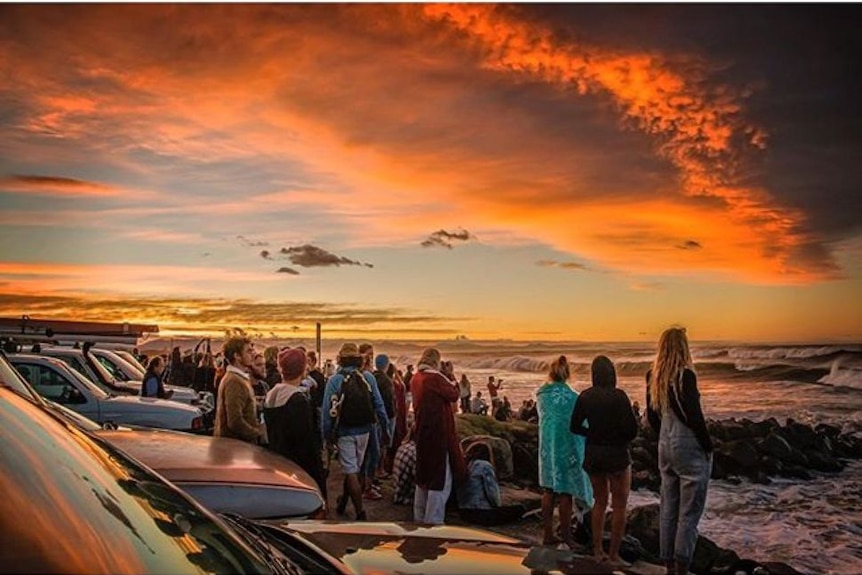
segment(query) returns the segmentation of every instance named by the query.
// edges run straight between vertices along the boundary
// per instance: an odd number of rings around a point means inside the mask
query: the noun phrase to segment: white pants
[[[428,490],[417,485],[415,489],[414,502],[414,521],[418,523],[422,523],[434,525],[442,525],[445,521],[445,516],[446,504],[451,492],[452,486],[452,473],[447,456],[444,485],[443,490]]]

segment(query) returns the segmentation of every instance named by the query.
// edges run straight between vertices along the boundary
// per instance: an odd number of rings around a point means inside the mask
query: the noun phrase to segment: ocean
[[[783,561],[808,574],[855,575],[862,572],[862,461],[855,461],[837,475],[814,473],[814,480],[804,481],[777,478],[769,485],[712,480],[710,484],[707,508],[700,524],[701,533],[723,547],[737,551],[743,557],[761,561]],[[783,424],[788,417],[806,424],[828,423],[840,426],[845,433],[862,434],[862,344],[810,345],[759,345],[717,343],[691,343],[705,415],[711,419],[746,418],[756,421],[774,417]],[[545,382],[549,364],[562,353],[574,365],[573,388],[581,391],[590,385],[589,365],[596,355],[605,354],[616,364],[620,388],[643,407],[645,403],[645,375],[655,355],[655,343],[640,343],[476,342],[463,340],[434,343],[445,359],[452,361],[458,378],[464,372],[471,381],[473,393],[480,389],[486,397],[488,376],[503,379],[502,394],[507,396],[515,410]],[[425,344],[384,341],[375,343],[375,353],[385,353],[401,368],[417,363]],[[645,490],[632,492],[629,507],[657,501],[656,494]],[[322,357],[334,359],[341,342],[324,341]],[[302,345],[313,350],[313,343],[296,341],[258,342],[257,344]]]

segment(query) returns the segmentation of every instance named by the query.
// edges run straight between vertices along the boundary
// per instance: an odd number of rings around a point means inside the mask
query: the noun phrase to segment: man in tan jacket
[[[248,370],[253,360],[252,342],[247,338],[239,337],[231,337],[223,344],[223,355],[229,365],[219,385],[218,392],[214,436],[228,437],[256,443],[266,435],[265,427],[257,421],[255,401]]]

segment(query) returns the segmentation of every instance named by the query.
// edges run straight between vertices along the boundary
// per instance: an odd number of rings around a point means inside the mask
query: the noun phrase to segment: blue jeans
[[[662,415],[658,449],[659,468],[661,476],[660,511],[660,554],[663,561],[680,561],[689,565],[693,556],[698,534],[697,526],[705,507],[708,482],[711,474],[712,458],[704,452],[691,429],[678,419],[673,411],[668,409]]]

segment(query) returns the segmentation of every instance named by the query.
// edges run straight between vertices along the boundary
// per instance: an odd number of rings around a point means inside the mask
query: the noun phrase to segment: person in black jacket
[[[306,374],[307,364],[306,354],[303,350],[295,348],[283,350],[276,357],[282,381],[271,388],[265,397],[263,410],[269,448],[292,460],[302,467],[317,483],[326,499],[326,484],[322,468],[320,435],[313,422],[313,407],[307,395],[300,390],[299,383]]]
[[[570,428],[571,432],[587,437],[583,467],[589,475],[593,489],[595,501],[591,514],[594,558],[598,561],[608,560],[613,566],[627,566],[619,555],[626,524],[626,508],[631,482],[631,468],[630,443],[637,437],[638,427],[629,398],[623,390],[616,388],[617,379],[613,363],[606,356],[600,355],[593,360],[591,368],[592,387],[582,392],[573,411]],[[602,543],[603,526],[610,491],[612,506],[612,520],[609,553],[605,555]]]
[[[697,526],[705,506],[708,482],[711,474],[713,448],[700,403],[700,397],[685,328],[669,328],[660,337],[657,357],[646,378],[647,417],[650,425],[659,435],[658,448],[659,468],[661,475],[660,516],[660,556],[667,566],[668,573],[687,575],[698,535]]]

